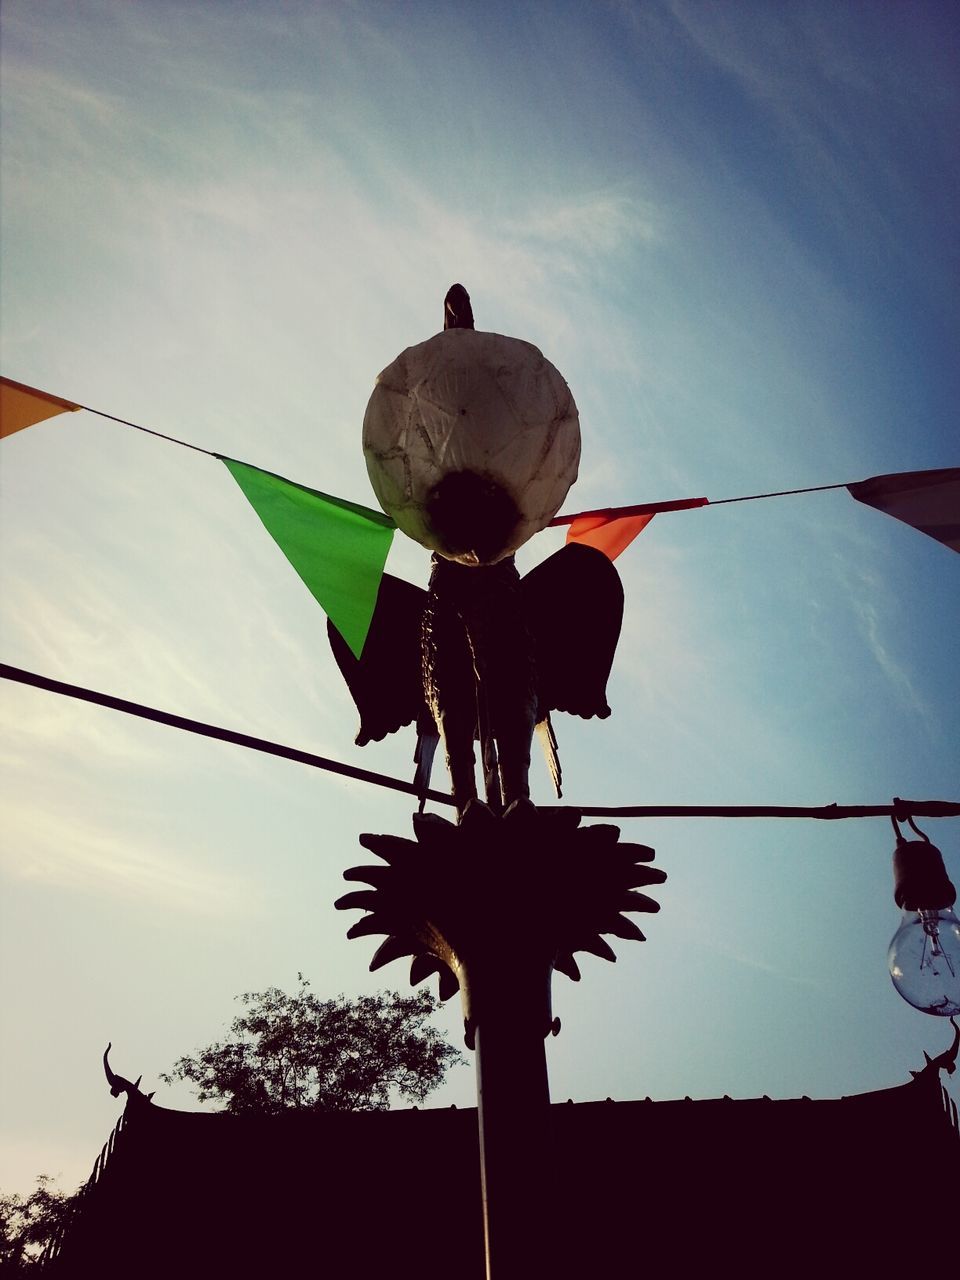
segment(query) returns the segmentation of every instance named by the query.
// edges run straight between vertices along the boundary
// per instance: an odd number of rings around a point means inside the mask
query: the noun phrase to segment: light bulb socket
[[[893,858],[894,879],[895,883],[894,898],[899,908],[914,911],[947,909],[953,906],[957,896],[955,888],[947,875],[940,850],[928,840],[910,841],[898,840]]]

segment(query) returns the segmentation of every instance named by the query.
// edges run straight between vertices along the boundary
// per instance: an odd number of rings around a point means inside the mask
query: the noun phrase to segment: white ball
[[[430,550],[466,564],[492,563],[512,553],[553,518],[577,476],[580,453],[579,419],[573,396],[558,370],[530,343],[493,333],[453,327],[405,351],[380,374],[368,404],[363,423],[363,447],[370,481],[381,505],[403,532]],[[475,503],[461,500],[465,484],[471,493],[479,486],[485,496]],[[455,532],[449,519],[452,501],[458,508]],[[437,495],[446,495],[446,508],[438,507]]]

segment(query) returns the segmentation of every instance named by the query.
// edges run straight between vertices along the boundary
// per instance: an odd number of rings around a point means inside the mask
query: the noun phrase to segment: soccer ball
[[[500,334],[452,327],[405,351],[379,375],[363,420],[363,446],[369,478],[380,504],[406,535],[442,556],[469,565],[492,564],[511,554],[553,518],[577,476],[580,453],[579,416],[571,393],[560,373],[532,344]]]

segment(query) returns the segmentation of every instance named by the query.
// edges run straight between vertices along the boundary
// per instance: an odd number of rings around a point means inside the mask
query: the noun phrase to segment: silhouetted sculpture
[[[428,592],[385,574],[363,655],[356,659],[331,623],[328,627],[331,647],[360,714],[359,746],[415,722],[419,731],[417,789],[425,792],[438,735],[443,737],[454,797],[460,812],[477,793],[474,772],[474,740],[481,737],[488,799],[496,810],[529,795],[528,775],[532,735],[537,728],[559,796],[562,782],[550,715],[553,709],[588,718],[610,716],[605,691],[622,621],[623,592],[614,564],[593,548],[571,543],[521,579],[512,557],[491,566],[467,567],[434,555]]]
[[[442,737],[459,826],[422,812],[414,817],[415,841],[388,835],[363,835],[360,842],[388,865],[351,868],[344,877],[373,886],[344,895],[335,905],[369,912],[347,935],[386,934],[369,967],[409,955],[413,985],[437,972],[442,1000],[461,991],[466,1043],[477,1052],[478,1105],[486,1253],[493,1275],[548,1274],[549,1094],[544,1038],[560,1029],[552,1014],[551,985],[555,968],[578,980],[577,951],[616,959],[603,933],[643,941],[643,934],[623,912],[659,910],[656,902],[635,889],[665,880],[645,845],[620,844],[616,826],[580,827],[576,810],[539,811],[529,800],[530,749],[534,732],[539,730],[558,795],[561,777],[550,713],[560,709],[586,718],[609,716],[605,690],[622,622],[623,591],[613,562],[594,548],[570,543],[521,579],[512,553],[552,518],[576,477],[580,453],[579,419],[571,393],[558,371],[530,343],[474,331],[469,294],[455,284],[444,299],[444,332],[404,352],[380,375],[364,420],[364,451],[376,495],[404,532],[434,552],[427,592],[384,574],[364,648],[358,660],[331,624],[330,645],[360,713],[359,746],[415,721],[418,733],[416,786],[423,806],[435,747]],[[487,804],[477,798],[474,744],[480,739]]]
[[[356,659],[331,623],[328,630],[334,654],[360,713],[359,746],[415,721],[418,729],[416,785],[421,796],[426,791],[436,745],[442,737],[454,797],[460,813],[476,794],[474,742],[480,739],[487,801],[497,813],[528,797],[531,738],[538,729],[558,796],[562,779],[549,712],[560,709],[586,718],[609,716],[605,688],[620,632],[624,597],[617,570],[602,553],[581,545],[569,545],[521,579],[508,548],[515,546],[520,510],[504,484],[484,469],[445,469],[424,500],[432,535],[449,554],[434,553],[427,593],[385,574],[362,656]],[[460,284],[451,287],[444,301],[444,329],[475,329],[470,297]],[[561,423],[572,423],[578,457],[580,441],[572,399],[557,409],[557,425],[532,438],[547,455]],[[570,396],[557,371],[535,375]],[[533,353],[534,363],[544,360],[536,349],[512,339],[496,339]],[[459,412],[471,417],[473,403],[467,395]],[[469,371],[473,355],[462,353]],[[490,389],[481,383],[481,399]]]
[[[119,1097],[121,1093],[125,1093],[129,1099],[135,1096],[149,1100],[154,1096],[153,1092],[147,1095],[142,1094],[139,1088],[142,1075],[133,1083],[112,1071],[110,1066],[108,1056],[113,1044],[109,1043],[103,1054],[103,1066],[112,1097]]]
[[[493,462],[452,466],[439,443],[427,468],[438,477],[422,500],[435,551],[428,592],[384,574],[364,652],[358,660],[330,624],[330,645],[360,713],[359,746],[415,721],[418,730],[416,787],[422,797],[427,790],[436,746],[441,738],[459,812],[477,795],[473,742],[480,739],[486,798],[496,813],[529,796],[530,745],[538,730],[557,793],[561,795],[561,771],[549,712],[562,709],[585,718],[610,716],[605,687],[620,634],[624,597],[616,567],[594,548],[569,545],[521,579],[509,550],[531,535],[517,533],[526,499],[508,493],[516,474],[499,475]],[[381,377],[392,400],[385,421],[396,422],[398,396],[405,407],[435,394],[443,401],[442,412],[466,426],[448,426],[446,439],[502,439],[518,421],[516,440],[525,440],[527,475],[555,475],[557,466],[575,476],[580,447],[575,405],[561,377],[530,344],[488,333],[479,345],[455,342],[453,364],[434,389],[431,360],[404,353]],[[518,349],[517,383],[491,390],[487,339]],[[444,329],[474,330],[474,312],[464,285],[454,283],[444,299]],[[532,421],[550,420],[537,429],[507,401],[513,393],[531,405]],[[569,439],[572,452],[565,463],[552,453],[558,439]],[[402,443],[375,455],[381,463],[405,448]],[[404,416],[403,407],[401,440],[417,433]],[[539,393],[557,407],[544,410]],[[406,460],[413,476],[420,464]]]

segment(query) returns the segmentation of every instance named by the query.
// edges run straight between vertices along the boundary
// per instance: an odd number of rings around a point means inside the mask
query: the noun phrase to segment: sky
[[[206,3],[6,0],[2,22],[2,371],[5,376],[372,507],[360,443],[363,412],[379,370],[442,327],[442,296],[455,280],[470,290],[478,327],[532,341],[566,377],[580,410],[583,460],[566,510],[704,496],[714,500],[957,464],[959,10],[951,3],[593,3]],[[370,975],[371,941],[345,939],[352,916],[333,910],[363,831],[410,834],[409,798],[6,682],[0,693],[3,852],[0,1188],[26,1191],[41,1172],[70,1189],[86,1177],[120,1110],[102,1079],[101,1052],[169,1107],[198,1106],[186,1086],[162,1086],[159,1074],[227,1029],[239,992],[294,987],[302,970],[320,996],[407,987],[402,963]],[[816,805],[958,798],[960,559],[948,549],[839,490],[658,515],[619,561],[627,605],[605,722],[556,717],[567,804]],[[585,956],[582,983],[553,982],[562,1034],[547,1045],[553,1099],[838,1096],[896,1085],[950,1042],[950,1027],[903,1004],[886,973],[886,947],[900,919],[892,899],[890,821],[623,820],[623,838],[653,845],[667,878],[643,945],[616,942],[617,965]],[[327,647],[325,620],[220,463],[85,412],[59,417],[4,439],[0,453],[0,660],[50,677],[410,779],[413,737],[355,748],[356,714]],[[387,570],[424,586],[428,554],[398,534]],[[960,823],[921,821],[960,885]],[[473,1105],[470,1064],[453,1070],[431,1105]],[[562,545],[558,531],[537,534],[517,558],[525,571]],[[454,999],[438,1020],[458,1044],[461,1012]],[[545,767],[534,761],[534,799],[552,801]]]

